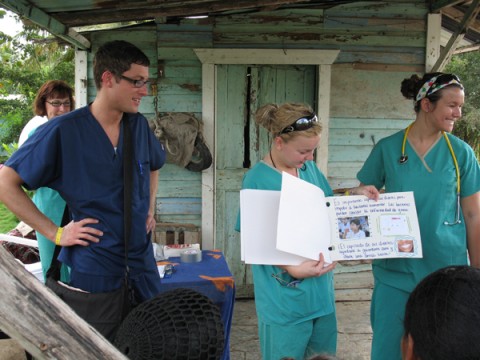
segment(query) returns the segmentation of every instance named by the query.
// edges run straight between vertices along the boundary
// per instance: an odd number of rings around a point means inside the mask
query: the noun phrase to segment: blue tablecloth
[[[179,257],[171,257],[166,261],[158,262],[159,266],[171,263],[175,266],[175,271],[170,278],[162,278],[162,291],[167,291],[179,288],[188,288],[199,292],[209,297],[215,304],[219,306],[224,327],[225,337],[225,344],[222,359],[229,360],[230,358],[229,342],[235,297],[235,287],[233,278],[222,252],[213,250],[204,250],[202,253],[202,261],[195,263],[185,263],[181,262]]]

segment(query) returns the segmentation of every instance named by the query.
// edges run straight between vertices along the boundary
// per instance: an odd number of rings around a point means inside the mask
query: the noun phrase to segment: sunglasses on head
[[[459,83],[461,83],[459,77],[454,74],[441,74],[443,75],[439,75],[436,82],[441,84],[449,82],[453,80],[454,80]]]
[[[318,122],[318,119],[315,113],[308,117],[303,117],[298,119],[293,123],[285,128],[280,132],[280,134],[284,134],[296,131],[301,131],[306,130],[314,126],[314,124]]]

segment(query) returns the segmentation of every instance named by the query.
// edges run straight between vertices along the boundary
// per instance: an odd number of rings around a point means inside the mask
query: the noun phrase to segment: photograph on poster
[[[343,217],[338,219],[338,226],[339,230],[338,235],[340,239],[350,240],[370,237],[369,221],[367,216],[359,216],[357,217]]]

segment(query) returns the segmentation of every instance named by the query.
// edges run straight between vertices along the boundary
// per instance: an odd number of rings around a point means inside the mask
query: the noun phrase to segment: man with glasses
[[[132,214],[128,258],[130,281],[135,291],[136,301],[141,302],[151,298],[159,292],[160,280],[150,240],[150,234],[155,225],[154,209],[159,169],[165,162],[165,151],[152,132],[145,117],[138,113],[141,99],[148,94],[149,60],[143,52],[135,46],[125,41],[112,41],[101,46],[95,54],[93,68],[97,94],[93,102],[87,106],[57,117],[38,129],[7,162],[0,172],[0,200],[21,219],[54,243],[63,247],[58,259],[71,268],[71,286],[93,293],[108,292],[121,288],[125,272],[124,226],[123,125],[123,117],[127,116],[132,139],[134,170],[132,176]],[[22,186],[31,189],[49,187],[59,192],[68,205],[73,220],[62,229],[42,214],[23,191]],[[55,108],[68,108],[68,101],[49,100],[48,106]]]

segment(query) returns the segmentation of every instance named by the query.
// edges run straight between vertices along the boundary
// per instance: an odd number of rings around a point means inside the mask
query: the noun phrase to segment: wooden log
[[[2,284],[2,290],[0,294],[0,326],[3,331],[16,341],[36,359],[72,359],[73,357],[84,360],[111,359],[119,360],[128,359],[100,334],[82,319],[67,305],[48,288],[31,274],[9,253],[2,247],[0,247],[0,284]]]

